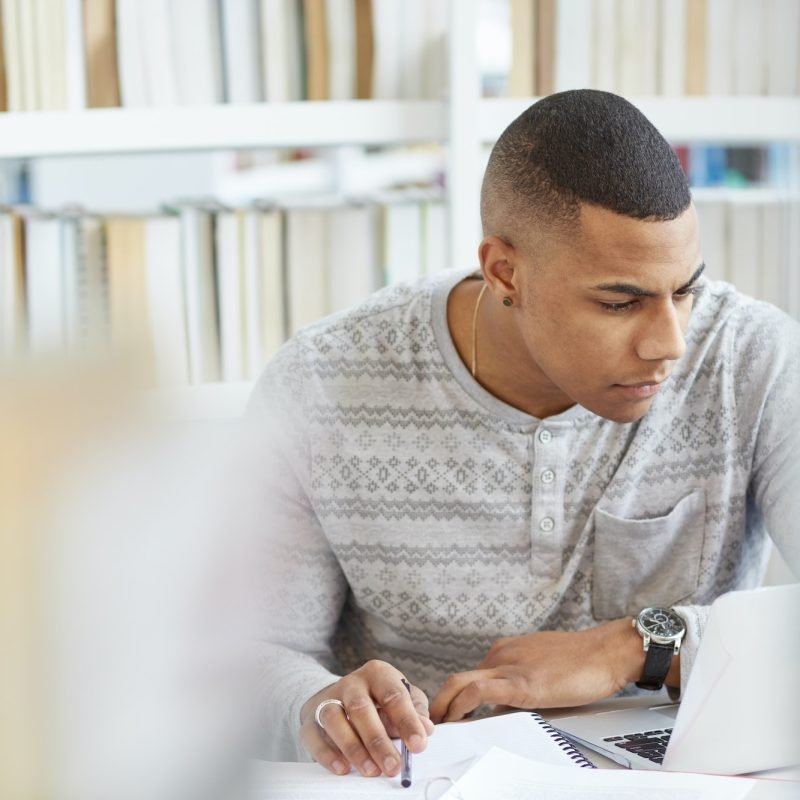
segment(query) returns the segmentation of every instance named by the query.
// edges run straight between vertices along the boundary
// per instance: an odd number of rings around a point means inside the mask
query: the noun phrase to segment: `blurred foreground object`
[[[137,390],[124,376],[101,367],[73,369],[55,363],[44,370],[7,377],[0,383],[0,642],[0,796],[5,800],[88,800],[233,798],[237,793],[253,734],[254,658],[247,598],[252,560],[244,524],[239,524],[226,478],[232,457],[233,428],[180,427],[143,416],[136,411]]]

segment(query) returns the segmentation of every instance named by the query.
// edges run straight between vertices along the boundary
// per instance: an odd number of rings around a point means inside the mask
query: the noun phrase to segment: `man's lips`
[[[654,395],[660,390],[663,383],[668,376],[628,384],[615,384],[614,387],[620,389],[624,394],[633,399],[645,399]]]

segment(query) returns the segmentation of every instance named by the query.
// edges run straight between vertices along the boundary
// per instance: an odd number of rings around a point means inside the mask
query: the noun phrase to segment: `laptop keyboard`
[[[603,741],[611,743],[617,747],[640,756],[657,764],[662,764],[668,741],[673,728],[634,733],[626,735],[606,737]]]

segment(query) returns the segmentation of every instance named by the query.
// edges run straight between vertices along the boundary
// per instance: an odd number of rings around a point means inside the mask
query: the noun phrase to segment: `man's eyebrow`
[[[621,283],[606,283],[590,287],[595,290],[628,295],[639,297],[656,297],[657,293],[642,288],[633,284]],[[693,285],[701,276],[706,266],[703,261],[699,266],[688,282],[675,291],[684,291]]]

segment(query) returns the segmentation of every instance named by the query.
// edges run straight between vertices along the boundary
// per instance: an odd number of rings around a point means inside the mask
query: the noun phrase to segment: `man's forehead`
[[[600,245],[627,247],[672,247],[687,243],[698,235],[697,215],[694,206],[690,205],[686,210],[675,218],[670,220],[639,219],[623,215],[598,206],[583,203],[579,214],[580,240],[588,247]]]
[[[632,281],[688,281],[701,262],[696,213],[692,207],[674,220],[659,221],[639,220],[613,213],[605,209],[583,205],[581,212],[581,231],[571,244],[576,275],[589,282]]]

